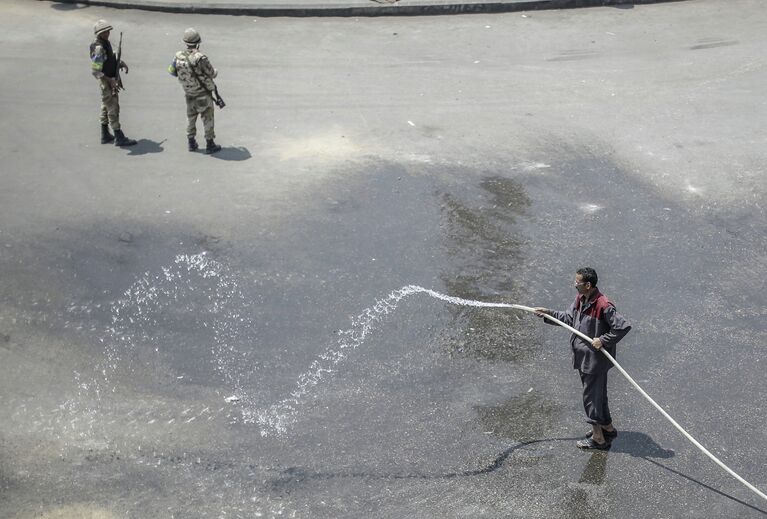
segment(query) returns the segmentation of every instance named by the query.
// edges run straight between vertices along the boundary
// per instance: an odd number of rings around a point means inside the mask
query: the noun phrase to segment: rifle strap
[[[200,78],[196,71],[194,66],[189,58],[192,55],[191,54],[187,57],[190,69],[195,78],[200,86],[215,100],[215,97],[213,93],[204,83]],[[200,52],[196,49],[195,50],[196,52]]]

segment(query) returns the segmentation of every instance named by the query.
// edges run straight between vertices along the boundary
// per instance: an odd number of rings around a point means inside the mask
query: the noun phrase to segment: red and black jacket
[[[630,331],[631,326],[625,318],[617,312],[613,303],[597,289],[585,303],[579,295],[566,312],[558,311],[550,311],[551,316],[569,325],[588,336],[594,338],[598,337],[609,354],[616,358],[616,344]],[[606,357],[577,335],[571,334],[570,343],[573,354],[573,367],[584,373],[597,373],[609,370],[613,366]],[[550,321],[545,321],[551,324],[557,324]]]

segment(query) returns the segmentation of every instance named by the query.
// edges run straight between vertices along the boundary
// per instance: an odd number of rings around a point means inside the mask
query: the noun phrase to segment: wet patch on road
[[[543,438],[551,432],[559,422],[562,411],[562,406],[536,393],[526,393],[510,399],[498,406],[480,406],[476,408],[478,414],[484,430],[496,435],[516,441],[528,441]]]
[[[519,273],[525,259],[526,239],[519,231],[516,221],[525,216],[531,203],[522,184],[516,179],[489,174],[480,178],[479,188],[440,193],[445,248],[450,264],[440,276],[449,294],[466,299],[499,302],[503,301],[516,302],[522,295]],[[533,333],[529,321],[521,320],[517,312],[450,308],[455,324],[446,330],[446,341],[451,355],[498,361],[520,362],[531,357],[531,350],[525,346]]]
[[[234,482],[227,495],[233,501],[263,503],[278,495],[314,510],[316,495],[330,491],[345,495],[348,480],[363,494],[370,481],[421,482],[503,477],[510,470],[534,479],[561,468],[551,452],[537,447],[491,447],[472,435],[526,442],[545,439],[561,426],[567,409],[581,406],[570,385],[558,390],[551,385],[504,400],[498,393],[526,391],[523,381],[543,374],[546,351],[556,351],[557,362],[567,364],[566,335],[542,328],[537,320],[504,311],[453,307],[433,300],[413,298],[372,333],[307,395],[287,440],[260,439],[255,426],[241,423],[241,410],[266,406],[289,396],[302,376],[359,314],[390,291],[415,282],[465,299],[530,304],[567,304],[572,296],[568,284],[574,260],[594,262],[612,287],[651,286],[654,297],[712,311],[718,299],[699,290],[677,297],[688,268],[703,269],[726,256],[701,261],[696,243],[684,237],[701,224],[650,188],[631,181],[630,175],[608,157],[558,150],[541,160],[525,161],[505,172],[367,161],[326,176],[327,183],[304,197],[296,196],[294,209],[278,225],[247,228],[236,236],[211,229],[173,230],[140,222],[130,225],[101,224],[85,231],[70,228],[3,252],[2,262],[25,274],[22,285],[32,296],[5,308],[6,316],[34,315],[33,329],[59,336],[60,351],[78,351],[54,372],[57,387],[70,383],[80,404],[51,411],[28,401],[28,411],[15,411],[36,438],[58,448],[52,439],[58,433],[71,453],[101,434],[115,443],[86,453],[79,462],[103,474],[126,464],[135,470],[124,481],[147,477],[190,498],[194,488],[213,488],[225,477]],[[605,460],[591,457],[572,482],[558,488],[563,516],[603,512],[597,490],[608,482]],[[642,314],[637,304],[622,304],[629,298],[618,291],[620,308],[639,324],[636,336],[656,338],[662,335],[684,345],[704,338],[686,325],[669,336],[669,318]],[[669,458],[669,450],[631,430],[620,435],[611,452],[649,458]],[[85,359],[89,353],[99,366],[112,363],[115,392],[95,414],[96,396],[76,389],[99,375]],[[729,244],[739,246],[756,231],[728,218],[745,236],[727,233]],[[214,435],[217,445],[197,448],[199,455],[183,454],[183,446]],[[24,340],[17,327],[3,325],[3,333],[9,345]],[[733,329],[759,314],[753,308],[727,321]],[[647,372],[652,381],[663,380],[664,365]],[[716,283],[733,291],[743,283],[730,278]],[[490,371],[503,375],[503,385],[486,381]],[[77,472],[79,465],[66,463],[54,473]],[[224,402],[239,387],[247,397]],[[235,460],[245,451],[254,461],[245,465]],[[158,454],[138,453],[139,446],[158,448]],[[474,482],[479,492],[490,492],[490,483]],[[207,258],[210,268],[198,268],[195,258]],[[339,510],[363,511],[347,501]],[[233,509],[219,500],[209,508]],[[474,402],[500,401],[498,405],[474,406]],[[71,377],[70,364],[78,368],[80,379]],[[668,257],[663,247],[672,247],[678,258]],[[666,271],[651,264],[660,258]],[[99,339],[117,339],[107,347]],[[110,325],[117,333],[102,334]]]

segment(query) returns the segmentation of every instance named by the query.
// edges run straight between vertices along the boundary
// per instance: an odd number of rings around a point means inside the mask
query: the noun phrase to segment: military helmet
[[[113,28],[107,21],[103,19],[99,19],[94,26],[94,35],[98,35],[104,32],[113,30]]]
[[[187,28],[184,32],[183,41],[188,44],[197,44],[201,42],[201,37],[197,30],[193,28]]]

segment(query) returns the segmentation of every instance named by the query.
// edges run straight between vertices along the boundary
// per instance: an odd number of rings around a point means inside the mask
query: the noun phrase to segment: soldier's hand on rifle
[[[116,79],[117,78],[107,77],[109,76],[104,76],[104,78],[112,90],[115,91],[118,87],[118,83]]]
[[[127,75],[129,71],[129,69],[127,65],[124,61],[120,61],[119,69],[124,70],[124,71]]]

